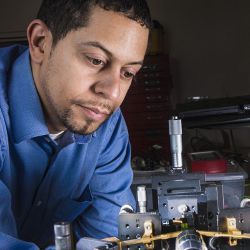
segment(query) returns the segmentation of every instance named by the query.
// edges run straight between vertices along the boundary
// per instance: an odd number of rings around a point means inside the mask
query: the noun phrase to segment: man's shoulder
[[[9,110],[8,102],[7,93],[9,74],[11,68],[13,63],[27,48],[26,46],[18,45],[14,45],[12,46],[0,48],[0,150],[3,150],[6,146],[8,142],[7,141],[7,126],[9,117],[8,116],[8,108]]]
[[[7,89],[10,71],[12,66],[14,62],[27,48],[26,46],[20,45],[12,45],[12,46],[0,48],[0,106],[1,112],[5,114],[8,108],[7,93]]]
[[[109,141],[110,139],[114,140],[113,139],[121,136],[122,135],[128,134],[127,127],[124,118],[120,109],[119,107],[103,125],[97,132],[101,137],[105,138],[104,142],[105,141]]]
[[[109,121],[108,126],[109,130],[113,131],[115,128],[122,127],[126,127],[125,121],[120,108],[118,108],[112,115],[109,119]]]
[[[13,46],[5,47],[0,48],[0,71],[4,72],[8,71],[13,62],[23,51],[27,49],[27,47],[23,45],[11,45]]]
[[[120,108],[119,108],[111,115],[110,119],[110,123],[113,124],[117,123],[122,116],[122,113]]]

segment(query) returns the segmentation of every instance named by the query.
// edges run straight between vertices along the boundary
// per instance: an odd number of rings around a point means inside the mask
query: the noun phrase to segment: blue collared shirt
[[[117,235],[117,219],[120,207],[125,204],[135,205],[130,189],[132,178],[132,171],[130,165],[130,148],[127,129],[119,108],[94,134],[84,136],[69,132],[65,132],[60,140],[56,141],[51,139],[47,128],[38,94],[36,90],[32,75],[28,48],[21,46],[13,46],[6,48],[0,49],[0,198],[0,249],[37,249],[37,246],[44,247],[53,243],[54,238],[53,229],[53,223],[60,221],[67,221],[72,222],[74,232],[77,238],[85,236],[100,238]]]

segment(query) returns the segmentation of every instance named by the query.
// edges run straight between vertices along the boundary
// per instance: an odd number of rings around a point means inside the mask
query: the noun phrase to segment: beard
[[[78,134],[85,135],[90,134],[97,130],[112,114],[114,111],[111,107],[111,106],[106,104],[102,104],[90,101],[89,102],[71,101],[71,103],[70,108],[66,108],[62,111],[58,111],[57,114],[62,124],[70,131]],[[105,117],[107,118],[101,122],[97,122],[94,120],[89,118],[83,117],[81,120],[81,117],[77,119],[76,118],[74,107],[85,106],[101,107],[105,107],[108,111],[109,109],[109,115]]]
[[[91,134],[93,132],[97,129],[94,125],[94,121],[90,119],[86,119],[84,120],[84,124],[80,125],[78,125],[74,122],[73,121],[73,113],[71,109],[66,109],[61,113],[63,114],[59,114],[60,119],[63,125],[71,132],[83,135]]]
[[[104,121],[106,121],[110,116],[110,115],[103,121],[100,123],[98,123],[92,119],[86,118],[79,120],[81,121],[76,121],[74,114],[74,111],[70,108],[66,109],[65,109],[58,114],[60,120],[64,126],[65,127],[71,132],[83,135],[91,134],[92,133],[98,129]]]

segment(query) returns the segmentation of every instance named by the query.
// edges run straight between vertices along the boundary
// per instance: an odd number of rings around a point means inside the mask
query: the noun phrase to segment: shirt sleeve
[[[38,247],[34,244],[17,239],[16,225],[11,206],[11,193],[6,185],[2,180],[2,175],[5,164],[7,149],[7,138],[3,137],[7,134],[3,129],[3,119],[0,111],[0,249],[6,249],[31,250],[38,250]]]
[[[11,207],[11,195],[6,185],[0,180],[0,234],[0,249],[5,249],[32,250],[38,250],[39,248],[35,245],[34,244],[17,239],[16,226],[15,220],[13,214]],[[4,164],[3,166],[0,157],[0,163],[4,168]],[[1,157],[3,156],[2,151],[1,153]]]
[[[133,177],[133,173],[131,167],[131,152],[127,128],[123,117],[120,112],[119,112],[114,122],[110,125],[109,130],[105,139],[103,149],[94,174],[89,186],[93,199],[91,206],[79,217],[75,224],[76,234],[78,239],[84,236],[99,238],[103,238],[111,236],[118,236],[118,217],[121,206],[128,204],[135,208],[135,201],[130,188]]]
[[[9,235],[5,234],[1,232],[0,233],[0,249],[17,250],[39,250],[39,249],[35,244],[23,241],[20,240]]]

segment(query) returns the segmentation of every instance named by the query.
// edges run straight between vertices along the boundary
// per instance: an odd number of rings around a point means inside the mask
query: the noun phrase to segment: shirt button
[[[36,202],[36,206],[39,207],[42,203],[42,201],[40,200]]]

